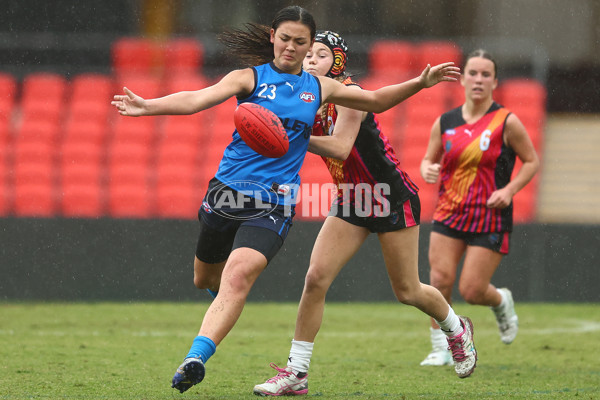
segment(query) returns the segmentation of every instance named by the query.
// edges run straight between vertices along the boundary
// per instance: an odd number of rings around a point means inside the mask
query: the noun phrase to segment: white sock
[[[449,337],[455,336],[460,334],[463,332],[463,328],[461,324],[460,320],[453,310],[451,306],[449,306],[449,312],[445,320],[440,322],[436,320],[442,331]]]
[[[288,360],[287,366],[291,368],[293,373],[296,375],[301,374],[305,374],[308,372],[309,366],[313,351],[314,343],[301,341],[292,340],[292,343],[290,353]]]
[[[433,350],[445,350],[448,346],[447,340],[446,339],[446,335],[438,327],[437,329],[430,327],[430,336]]]
[[[500,311],[505,305],[507,301],[507,298],[504,292],[497,289],[496,289],[500,295],[501,297],[501,301],[499,305],[491,307],[493,311]]]

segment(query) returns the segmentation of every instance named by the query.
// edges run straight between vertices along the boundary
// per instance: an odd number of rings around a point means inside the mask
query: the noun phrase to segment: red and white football
[[[239,134],[246,144],[256,152],[266,157],[277,158],[286,154],[289,148],[289,142],[287,133],[278,117],[271,111],[255,103],[242,103],[236,109],[234,113],[234,123]]]

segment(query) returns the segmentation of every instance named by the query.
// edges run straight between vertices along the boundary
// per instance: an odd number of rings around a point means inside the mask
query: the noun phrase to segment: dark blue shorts
[[[293,211],[287,213],[283,206],[277,205],[267,205],[224,185],[214,177],[209,184],[208,190],[198,214],[201,227],[197,245],[196,255],[200,260],[209,263],[217,263],[226,261],[231,251],[237,248],[246,247],[259,251],[270,261],[281,247],[292,225]]]

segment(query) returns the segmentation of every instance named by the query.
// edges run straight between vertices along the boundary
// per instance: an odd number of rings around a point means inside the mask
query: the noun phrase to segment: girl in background
[[[428,147],[420,168],[422,177],[427,183],[434,184],[441,178],[438,203],[435,211],[429,249],[430,279],[432,285],[440,290],[448,302],[450,302],[460,259],[465,256],[458,289],[463,297],[470,304],[490,306],[496,317],[502,342],[510,344],[518,333],[518,322],[511,291],[505,288],[497,289],[490,281],[503,256],[508,254],[510,233],[513,227],[512,210],[512,197],[532,179],[539,167],[539,160],[525,128],[515,114],[493,101],[493,91],[497,86],[497,66],[492,57],[485,50],[476,50],[467,56],[461,82],[465,90],[465,104],[440,116],[432,126]],[[452,364],[452,359],[444,341],[444,335],[436,321],[431,319],[431,336],[432,350],[420,365],[441,365]],[[511,179],[516,156],[523,162],[515,177]]]

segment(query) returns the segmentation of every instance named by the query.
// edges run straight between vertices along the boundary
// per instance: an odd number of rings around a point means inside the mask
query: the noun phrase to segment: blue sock
[[[194,340],[192,345],[188,354],[185,358],[201,358],[204,363],[206,363],[210,357],[214,354],[216,350],[216,346],[214,342],[210,338],[203,336],[197,336]]]
[[[214,291],[210,289],[206,289],[207,291],[213,299],[215,299],[218,293],[218,291]]]

